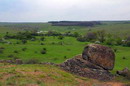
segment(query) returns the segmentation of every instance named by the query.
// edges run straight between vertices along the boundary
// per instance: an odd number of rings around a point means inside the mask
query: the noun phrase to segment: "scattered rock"
[[[118,71],[117,70],[117,74],[125,77],[128,76],[126,77],[130,76],[130,70],[127,68],[122,69],[124,70]]]
[[[15,63],[18,64],[23,64],[23,61],[20,59],[16,59]]]

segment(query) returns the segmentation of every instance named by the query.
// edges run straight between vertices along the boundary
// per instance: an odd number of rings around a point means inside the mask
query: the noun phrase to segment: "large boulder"
[[[74,57],[74,58],[66,60],[64,63],[60,64],[60,66],[62,69],[77,75],[90,78],[101,80],[105,80],[104,81],[113,79],[113,75],[108,72],[108,71],[103,69],[103,68],[92,63],[83,59],[82,56],[83,55],[78,55]]]
[[[58,65],[64,70],[70,72],[77,75],[81,75],[80,76],[92,78],[100,80],[112,80],[114,76],[111,74],[110,74],[109,70],[112,70],[114,66],[115,56],[115,55],[111,48],[104,46],[96,44],[91,44],[87,46],[84,49],[83,53],[72,58],[65,61],[64,63]]]
[[[103,68],[107,70],[112,70],[114,68],[115,56],[115,55],[112,49],[108,47],[102,45],[96,44],[91,44],[85,47],[83,52],[82,55],[83,59],[84,59],[90,62]]]

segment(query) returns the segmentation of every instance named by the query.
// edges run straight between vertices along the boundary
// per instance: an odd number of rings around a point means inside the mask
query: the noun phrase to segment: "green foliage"
[[[95,40],[97,39],[97,37],[96,33],[92,32],[88,32],[85,36],[88,41]]]
[[[130,41],[127,41],[126,44],[126,46],[130,47]]]
[[[25,44],[27,43],[27,40],[22,40],[22,43]]]
[[[61,35],[57,37],[59,38],[57,39],[63,40],[64,38],[65,37]]]
[[[100,31],[96,31],[98,32],[96,33],[99,41],[103,43],[106,39],[105,40],[106,32],[105,30],[98,30]]]
[[[42,41],[46,40],[45,39],[45,37],[43,36],[39,39]]]
[[[82,36],[78,37],[77,36],[77,41],[83,42],[87,41],[86,37]]]

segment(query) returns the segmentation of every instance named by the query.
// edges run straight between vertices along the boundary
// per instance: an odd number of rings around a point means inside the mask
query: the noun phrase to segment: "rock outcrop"
[[[124,70],[118,71],[117,70],[117,74],[125,77],[129,77],[130,79],[130,70],[127,68],[122,69]]]
[[[111,74],[110,74],[109,70],[112,70],[114,66],[115,56],[113,50],[108,47],[103,46],[101,45],[95,44],[91,44],[87,46],[86,46],[83,51],[82,55],[78,55],[71,59],[66,60],[64,63],[60,64],[60,66],[62,69],[77,75],[81,75],[80,76],[92,78],[100,80],[109,80],[113,79],[113,75]]]
[[[112,49],[108,47],[97,44],[91,44],[85,47],[83,52],[82,55],[83,59],[86,59],[87,61],[91,61],[90,62],[102,67],[103,68],[107,70],[112,70],[114,68],[115,56],[115,55]]]

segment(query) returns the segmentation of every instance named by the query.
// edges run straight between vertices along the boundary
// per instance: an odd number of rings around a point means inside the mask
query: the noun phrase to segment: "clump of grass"
[[[16,49],[14,52],[15,53],[19,53]]]
[[[26,51],[28,49],[26,48],[22,48],[22,51]]]
[[[48,49],[44,48],[41,50],[41,54],[46,54],[47,50]]]
[[[67,59],[67,56],[64,56],[64,59]]]

